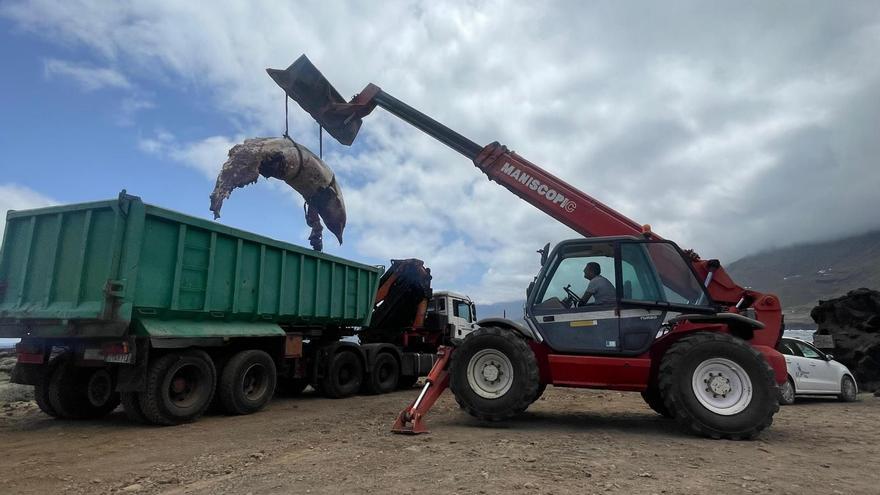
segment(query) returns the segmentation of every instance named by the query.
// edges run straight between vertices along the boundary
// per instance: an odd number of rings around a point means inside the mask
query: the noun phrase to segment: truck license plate
[[[105,362],[126,364],[130,364],[132,361],[133,354],[112,354],[104,357]]]

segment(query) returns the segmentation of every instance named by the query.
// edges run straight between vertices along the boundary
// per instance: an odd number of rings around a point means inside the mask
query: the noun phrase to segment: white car
[[[856,400],[858,391],[856,383],[852,374],[845,365],[833,360],[833,356],[822,352],[812,345],[802,340],[791,338],[782,338],[776,349],[785,356],[787,365],[788,379],[786,383],[780,387],[779,402],[785,406],[794,403],[796,396],[809,395],[814,396],[833,396],[842,401],[850,402]]]

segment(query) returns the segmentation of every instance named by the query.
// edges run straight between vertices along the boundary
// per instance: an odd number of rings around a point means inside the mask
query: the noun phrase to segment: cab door
[[[620,350],[619,328],[617,315],[615,246],[613,242],[591,242],[587,240],[561,242],[556,248],[539,276],[539,282],[531,291],[527,304],[527,321],[536,328],[549,346],[557,352],[575,354],[617,354]],[[598,274],[610,283],[615,292],[611,300],[604,298],[598,301],[593,298],[582,299],[590,281],[585,276],[585,268],[588,263],[595,263],[599,267]]]

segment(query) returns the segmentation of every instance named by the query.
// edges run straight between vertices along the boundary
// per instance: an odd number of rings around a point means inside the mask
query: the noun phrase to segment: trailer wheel
[[[364,373],[363,366],[360,359],[352,352],[343,350],[333,355],[330,361],[326,374],[321,380],[320,386],[321,390],[326,397],[335,398],[344,398],[355,394],[360,389]]]
[[[651,409],[662,416],[668,418],[674,418],[674,416],[667,407],[662,397],[658,388],[655,386],[649,386],[649,388],[641,393],[642,398]]]
[[[262,409],[271,398],[275,390],[277,377],[275,364],[271,357],[266,352],[259,350],[245,350],[234,355],[228,362],[224,368],[220,378],[217,390],[221,404],[227,413],[238,415],[250,414]]]
[[[204,351],[191,350],[181,353],[171,353],[163,355],[149,365],[145,390],[140,396],[142,412],[151,423],[162,425],[174,425],[193,421],[202,415],[211,403],[216,383],[216,370],[210,357]]]
[[[46,364],[39,381],[34,387],[34,393],[35,401],[41,411],[52,417],[58,417],[58,413],[51,404],[49,397],[49,386],[53,374],[58,365],[62,362],[63,358],[59,356],[51,360]]]
[[[366,392],[372,394],[382,394],[391,392],[397,389],[398,383],[400,376],[400,366],[396,358],[388,352],[384,352],[377,355],[373,363],[369,374],[364,382]]]
[[[772,423],[773,416],[779,409],[777,398],[778,390],[775,382],[773,370],[760,353],[745,342],[728,334],[701,332],[683,338],[671,346],[662,359],[659,375],[660,392],[668,409],[673,412],[678,423],[688,430],[711,438],[752,439]]]
[[[94,419],[102,417],[114,410],[120,403],[119,394],[115,392],[112,376],[105,368],[97,368],[77,367],[70,359],[65,359],[54,368],[49,381],[48,394],[49,403],[59,418],[72,419]]]
[[[507,419],[524,411],[538,395],[539,383],[539,373],[537,361],[531,349],[523,338],[511,330],[493,327],[483,327],[470,334],[451,356],[450,387],[462,409],[481,420],[496,421]]]
[[[141,405],[140,392],[121,392],[120,396],[123,409],[126,415],[131,421],[142,424],[147,424],[149,421],[143,412]]]

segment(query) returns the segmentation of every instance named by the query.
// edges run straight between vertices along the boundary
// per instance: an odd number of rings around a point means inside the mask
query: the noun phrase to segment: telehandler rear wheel
[[[688,430],[712,438],[751,439],[772,423],[773,416],[779,409],[777,398],[778,390],[775,382],[773,370],[761,354],[751,346],[742,340],[725,333],[698,332],[683,338],[671,346],[662,359],[659,374],[659,388],[667,409],[673,412],[678,423]]]
[[[531,349],[522,337],[508,329],[493,327],[483,327],[472,333],[452,354],[450,366],[450,387],[462,409],[481,420],[496,421],[507,419],[524,411],[538,396],[539,374],[537,361]]]

